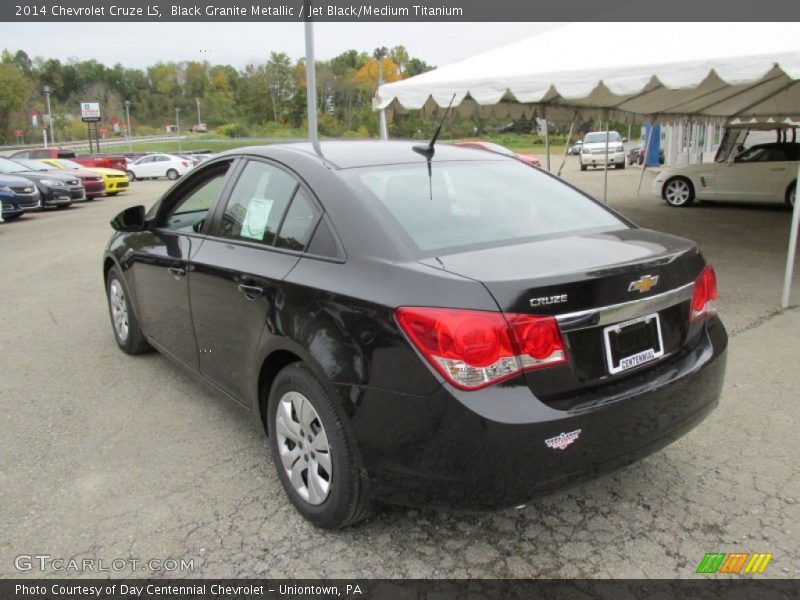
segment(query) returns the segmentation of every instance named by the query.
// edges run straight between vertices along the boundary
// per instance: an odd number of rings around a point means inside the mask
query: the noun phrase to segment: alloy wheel
[[[329,495],[332,479],[332,466],[331,451],[327,435],[317,412],[307,397],[296,391],[291,391],[284,394],[278,402],[275,426],[278,447],[282,463],[291,484],[297,494],[309,504],[318,505],[324,502]]]
[[[111,281],[109,288],[109,299],[115,331],[119,340],[124,343],[127,339],[129,331],[129,326],[127,305],[124,291],[119,281],[115,279]]]
[[[691,195],[691,191],[688,183],[681,179],[675,179],[668,184],[665,190],[665,198],[668,203],[674,206],[681,206],[687,203],[690,199]]]

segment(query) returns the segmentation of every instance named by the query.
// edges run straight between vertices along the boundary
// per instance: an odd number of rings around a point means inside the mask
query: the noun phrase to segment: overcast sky
[[[207,60],[213,64],[230,64],[238,68],[250,63],[263,62],[271,51],[283,51],[297,59],[305,54],[303,23],[285,23],[129,23],[118,24],[100,23],[3,23],[0,47],[12,51],[22,49],[32,57],[94,59],[109,66],[118,62],[129,67],[144,67],[162,61]],[[380,46],[405,45],[410,55],[421,58],[430,64],[441,66],[536,34],[556,26],[548,23],[315,23],[316,59],[328,59],[348,49],[368,51]]]

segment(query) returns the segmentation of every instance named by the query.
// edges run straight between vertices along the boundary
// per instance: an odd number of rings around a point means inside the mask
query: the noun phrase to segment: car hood
[[[80,179],[87,178],[94,178],[98,177],[98,173],[94,172],[93,170],[83,169],[56,169],[47,172],[65,176],[72,176],[76,177]]]
[[[79,182],[79,179],[77,175],[67,175],[61,172],[43,171],[32,171],[16,174],[20,177],[33,181],[39,182],[43,179],[49,179],[60,180],[64,182],[76,180]]]
[[[97,167],[98,168],[93,168],[87,169],[93,172],[98,174],[112,176],[126,176],[126,172],[116,169]]]
[[[24,177],[14,175],[6,174],[0,174],[0,186],[18,187],[21,186],[31,186],[31,180]]]
[[[660,172],[657,176],[657,180],[662,180],[666,177],[670,177],[676,175],[689,175],[701,173],[707,173],[718,165],[715,163],[699,163],[701,164],[696,164],[671,167]]]

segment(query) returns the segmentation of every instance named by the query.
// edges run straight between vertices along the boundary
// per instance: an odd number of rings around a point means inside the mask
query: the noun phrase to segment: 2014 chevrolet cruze
[[[116,230],[104,255],[104,276],[114,333],[120,348],[133,355],[153,346],[249,410],[266,428],[276,469],[291,502],[303,516],[321,527],[342,527],[362,519],[378,502],[480,509],[517,505],[558,486],[632,461],[661,448],[695,426],[716,406],[724,377],[727,334],[716,313],[716,279],[694,242],[640,228],[554,177],[508,157],[439,144],[432,156],[406,142],[329,142],[316,149],[307,144],[246,148],[220,155],[192,171],[147,212],[140,206],[125,210],[111,223]]]

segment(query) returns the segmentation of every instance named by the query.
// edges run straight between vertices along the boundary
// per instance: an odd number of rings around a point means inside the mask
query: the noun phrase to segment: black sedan
[[[555,177],[504,156],[441,144],[432,155],[406,142],[328,142],[317,152],[308,144],[245,148],[221,154],[190,172],[148,211],[139,205],[119,213],[102,263],[113,331],[121,350],[134,355],[152,346],[249,411],[267,431],[276,470],[291,502],[303,516],[320,527],[335,528],[358,522],[379,502],[446,506],[471,510],[519,505],[568,482],[623,465],[662,448],[698,424],[716,406],[724,378],[727,336],[716,310],[715,274],[693,242],[638,227]]]
[[[37,188],[41,196],[41,207],[46,208],[65,208],[70,206],[73,202],[85,199],[85,190],[79,179],[73,175],[47,171],[35,171],[15,161],[0,157],[0,173],[22,177],[32,182]]]
[[[642,165],[644,161],[644,147],[641,143],[629,149],[627,155],[627,162],[631,165]],[[663,148],[659,148],[659,164],[665,164],[665,154]]]

